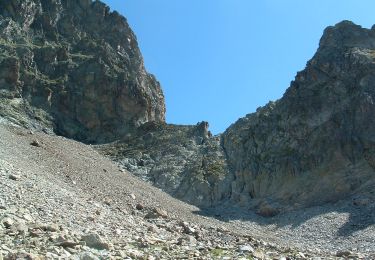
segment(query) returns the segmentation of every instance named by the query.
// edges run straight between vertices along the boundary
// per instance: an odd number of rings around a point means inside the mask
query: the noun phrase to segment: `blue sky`
[[[137,37],[147,70],[156,76],[162,86],[166,100],[168,123],[183,124],[195,124],[201,120],[209,121],[211,131],[215,134],[222,132],[239,118],[272,100],[280,98],[298,71],[302,70],[317,48],[324,28],[343,20],[349,20],[368,28],[375,24],[375,0],[316,0],[310,1],[290,0],[104,0],[105,3],[125,16]]]

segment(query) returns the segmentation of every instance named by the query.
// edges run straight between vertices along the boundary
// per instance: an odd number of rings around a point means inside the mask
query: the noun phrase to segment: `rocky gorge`
[[[373,246],[375,194],[375,125],[372,119],[375,109],[375,27],[369,30],[346,20],[325,29],[316,53],[294,80],[281,98],[238,120],[222,134],[214,136],[210,133],[208,122],[203,121],[191,126],[166,124],[164,95],[157,79],[146,71],[136,37],[123,16],[99,1],[83,0],[0,0],[0,112],[1,136],[0,167],[3,193],[0,198],[7,206],[0,207],[1,233],[7,248],[0,248],[9,259],[17,259],[17,253],[8,246],[19,236],[36,236],[35,245],[25,243],[14,248],[40,248],[33,253],[50,259],[62,257],[77,259],[116,258],[159,259],[174,259],[185,256],[198,259],[226,259],[246,257],[260,259],[300,259],[310,257],[335,257],[370,258],[375,251]],[[20,158],[23,150],[29,163],[47,161],[45,166],[34,165],[33,169],[43,172],[41,176],[29,171]],[[50,207],[37,214],[34,197],[39,197],[52,203]],[[69,214],[58,207],[58,201],[67,209],[71,207],[74,213],[68,220],[54,214],[61,209],[61,215]],[[290,226],[303,221],[301,216],[310,216],[312,227],[295,228]],[[60,226],[52,231],[37,221],[59,222]],[[88,242],[87,235],[106,247],[99,249]],[[20,201],[26,191],[32,194],[27,198],[32,209]],[[134,185],[146,191],[134,197]],[[51,188],[45,194],[37,179]],[[59,190],[52,180],[56,180],[63,188],[54,196],[54,190]],[[102,241],[99,235],[113,239],[113,244]],[[69,154],[70,144],[74,149],[75,161]],[[192,205],[167,197],[163,192]],[[88,220],[80,211],[86,211],[90,215]],[[271,245],[262,240],[263,236],[272,241]],[[148,186],[147,181],[164,192]],[[66,137],[89,145],[77,144]],[[251,239],[245,234],[246,230],[253,234]],[[25,252],[24,259],[34,259]],[[154,238],[158,232],[163,234],[159,239]],[[321,235],[323,230],[330,230],[329,234]],[[128,177],[127,171],[139,178]],[[11,192],[13,188],[19,191],[18,195]],[[58,150],[59,146],[65,148],[61,154]],[[49,151],[54,161],[47,159]],[[301,250],[289,249],[289,244]],[[177,212],[177,216],[171,217],[170,212]],[[24,145],[16,145],[18,138]],[[50,213],[43,218],[43,211]],[[124,194],[121,190],[133,190]],[[104,163],[105,167],[93,161]]]

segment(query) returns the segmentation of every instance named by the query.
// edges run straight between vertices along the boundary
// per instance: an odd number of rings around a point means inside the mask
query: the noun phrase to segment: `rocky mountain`
[[[115,12],[110,12],[109,7],[99,1],[82,0],[0,0],[0,115],[14,122],[28,127],[42,129],[82,141],[89,142],[103,142],[116,139],[142,124],[150,121],[163,122],[165,114],[164,98],[160,85],[153,75],[148,74],[145,70],[142,57],[138,47],[136,38],[124,17]]]
[[[110,155],[128,170],[144,177],[180,199],[205,207],[219,205],[228,201],[232,204],[254,209],[261,215],[272,216],[284,211],[331,202],[355,196],[367,201],[375,187],[374,156],[374,124],[371,119],[374,112],[375,89],[373,85],[375,73],[375,29],[365,29],[347,20],[325,30],[316,54],[307,64],[306,68],[297,74],[296,78],[280,100],[272,102],[239,120],[231,126],[221,136],[199,135],[196,130],[199,126],[161,126],[157,129],[150,128],[147,132],[139,131],[137,139],[121,141],[115,145],[111,144],[105,147],[104,153]]]
[[[319,45],[317,52],[303,71],[299,72],[282,98],[241,119],[226,130],[222,137],[223,145],[228,156],[228,161],[235,175],[232,192],[232,198],[246,205],[253,199],[266,199],[260,203],[273,204],[276,211],[279,203],[292,208],[335,201],[364,190],[371,191],[375,186],[375,137],[374,133],[375,127],[372,117],[375,111],[375,29],[365,29],[348,21],[345,21],[326,29]]]
[[[221,135],[212,136],[208,129],[208,123],[202,122],[194,126],[167,125],[164,120],[165,108],[162,90],[154,77],[146,72],[136,39],[124,18],[99,1],[83,0],[44,0],[8,1],[2,0],[0,7],[0,116],[10,122],[28,128],[42,130],[96,145],[97,149],[117,162],[125,169],[180,199],[203,208],[227,204],[249,208],[264,216],[273,216],[281,212],[355,197],[368,202],[375,184],[375,151],[373,130],[375,125],[370,118],[374,113],[375,43],[375,29],[365,29],[348,21],[342,22],[325,30],[317,51],[304,70],[299,72],[281,99],[270,103],[236,122]]]
[[[374,259],[375,205],[375,124],[372,119],[375,109],[375,28],[366,29],[346,20],[326,29],[314,56],[296,77],[281,99],[270,103],[234,123],[223,134],[212,136],[207,122],[200,122],[195,125],[175,125],[165,123],[165,106],[162,90],[155,77],[146,72],[135,35],[123,17],[98,0],[0,0],[0,259],[286,259]]]

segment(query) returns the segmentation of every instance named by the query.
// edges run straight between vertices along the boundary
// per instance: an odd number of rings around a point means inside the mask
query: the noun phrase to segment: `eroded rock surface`
[[[230,196],[231,176],[228,169],[223,149],[220,144],[220,136],[213,137],[208,130],[208,122],[202,122],[194,126],[187,126],[150,123],[145,124],[141,127],[133,134],[114,143],[96,146],[102,153],[109,156],[114,160],[120,163],[125,170],[129,171],[143,179],[150,182],[176,197],[193,204],[205,207],[214,205],[226,199]]]
[[[325,31],[316,54],[307,64],[306,69],[298,73],[296,78],[281,99],[258,109],[256,113],[247,115],[228,128],[222,137],[229,163],[235,176],[232,192],[232,199],[246,205],[257,203],[267,211],[287,207],[292,208],[335,201],[365,190],[373,189],[375,182],[374,160],[375,156],[375,124],[372,118],[375,111],[375,30],[364,29],[348,21],[344,21],[332,27],[328,27]]]
[[[0,1],[0,115],[18,124],[31,128],[48,129],[65,136],[87,142],[102,142],[113,140],[144,123],[149,121],[164,122],[165,109],[163,93],[157,80],[145,71],[142,59],[135,36],[129,27],[125,18],[115,12],[110,12],[109,7],[99,1],[83,0],[26,0],[20,1]]]

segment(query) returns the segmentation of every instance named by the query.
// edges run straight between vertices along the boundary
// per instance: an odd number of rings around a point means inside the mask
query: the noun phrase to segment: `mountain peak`
[[[320,48],[328,47],[333,48],[349,47],[370,48],[375,48],[375,34],[373,30],[367,29],[360,26],[348,20],[343,20],[345,21],[340,22],[333,26],[330,26],[325,29],[322,37],[319,44]]]

